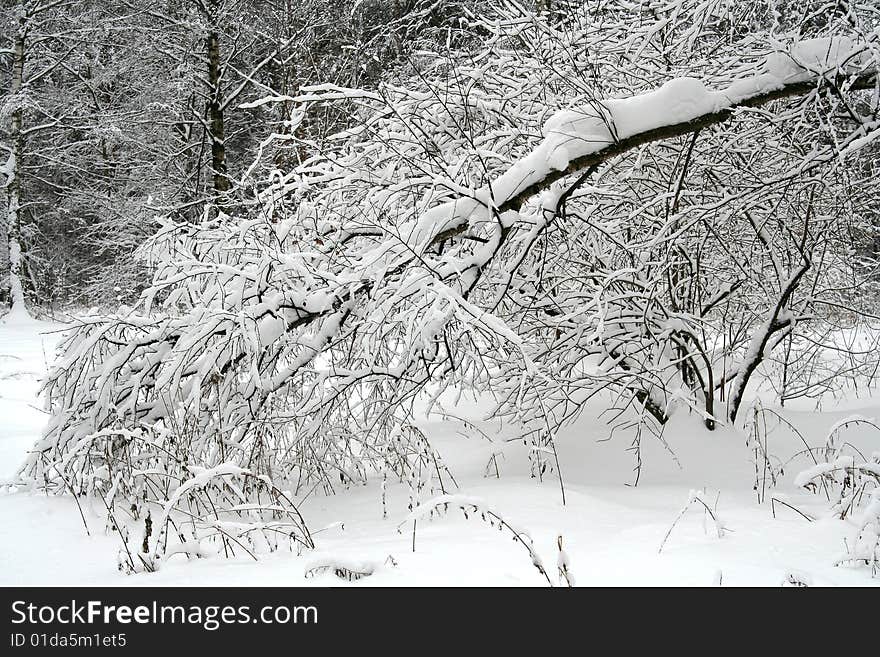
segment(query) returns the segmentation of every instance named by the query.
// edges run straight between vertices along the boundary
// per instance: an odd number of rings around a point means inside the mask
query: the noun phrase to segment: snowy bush
[[[413,522],[413,547],[415,548],[416,521],[421,518],[429,518],[440,517],[449,513],[452,508],[461,511],[465,519],[475,517],[490,527],[508,535],[511,539],[526,550],[533,566],[552,588],[553,583],[543,560],[536,549],[533,539],[528,531],[513,524],[499,512],[491,508],[482,499],[461,495],[441,495],[430,499],[416,507],[411,511],[406,521],[397,528],[399,532],[407,522]],[[559,575],[566,585],[574,586],[574,579],[571,573],[567,555],[562,548],[561,536],[558,540],[559,555],[558,562]]]
[[[798,473],[794,480],[796,485],[815,492],[821,490],[829,501],[833,515],[843,520],[849,518],[855,525],[855,531],[846,546],[846,555],[837,559],[837,564],[868,565],[875,576],[878,571],[878,558],[880,554],[880,451],[875,451],[869,458],[844,438],[846,429],[858,426],[867,426],[880,436],[880,427],[871,419],[856,415],[846,418],[834,424],[829,431],[824,446],[816,451],[822,460],[814,459],[816,464]]]
[[[846,555],[838,559],[838,564],[866,565],[871,568],[872,574],[876,576],[880,571],[880,487],[876,487],[872,491],[868,502],[861,514],[857,519],[857,530],[852,545],[848,545]]]
[[[687,501],[681,509],[665,535],[658,549],[658,553],[662,552],[674,529],[687,512],[693,506],[697,506],[702,508],[704,512],[711,520],[716,538],[721,538],[730,530],[718,514],[717,506],[718,498],[716,497],[715,503],[711,506],[703,499],[705,492],[690,490]]]
[[[814,491],[822,490],[832,504],[832,512],[843,520],[851,514],[854,507],[859,505],[870,492],[880,486],[880,452],[875,452],[869,459],[859,450],[840,436],[845,428],[860,425],[868,425],[880,435],[880,428],[871,420],[857,416],[852,416],[837,423],[830,429],[824,446],[815,451],[822,459],[815,459],[815,465],[800,472],[794,478],[795,485]]]
[[[852,188],[848,165],[876,134],[878,37],[870,21],[850,13],[813,25],[792,25],[747,3],[683,2],[660,7],[590,2],[561,18],[534,15],[512,1],[488,17],[466,17],[467,28],[480,37],[476,50],[419,54],[410,76],[372,91],[318,83],[289,98],[268,97],[265,103],[292,102],[297,109],[277,147],[299,163],[283,171],[262,159],[248,171],[244,189],[258,189],[234,216],[209,206],[199,221],[167,222],[143,251],[157,272],[136,308],[82,320],[72,329],[45,389],[53,419],[21,471],[21,479],[57,491],[70,490],[68,464],[76,465],[75,487],[111,479],[127,449],[153,468],[165,487],[150,499],[166,507],[195,468],[240,467],[235,476],[296,495],[317,484],[329,492],[380,472],[396,472],[416,493],[426,484],[412,468],[438,466],[426,441],[411,429],[417,403],[439,412],[444,391],[479,391],[495,401],[486,414],[514,422],[533,451],[535,472],[560,471],[554,437],[595,397],[605,399],[614,425],[660,432],[673,412],[697,412],[708,429],[736,420],[753,374],[797,338],[812,346],[785,360],[784,379],[808,390],[826,379],[833,364],[817,369],[831,319],[853,321],[864,312],[853,292],[858,273],[848,245],[872,190]],[[234,493],[224,474],[219,483],[187,490],[202,530],[211,486],[221,489],[232,513],[262,498],[254,487]],[[347,118],[348,128],[319,141],[295,136],[298,123],[327,108]],[[215,528],[220,541],[231,549],[241,534]],[[297,525],[295,542],[310,544],[303,525]],[[163,525],[152,540],[170,535]]]
[[[264,475],[258,475],[230,463],[221,463],[210,469],[191,464],[194,451],[193,436],[183,437],[168,431],[141,427],[134,429],[105,429],[83,438],[67,450],[61,460],[43,464],[46,490],[58,485],[75,496],[98,499],[106,510],[108,530],[116,532],[123,544],[119,551],[119,568],[128,573],[156,571],[164,560],[176,554],[199,557],[219,552],[226,556],[244,553],[256,559],[256,554],[285,547],[294,551],[314,547],[311,535],[290,494],[279,489]]]

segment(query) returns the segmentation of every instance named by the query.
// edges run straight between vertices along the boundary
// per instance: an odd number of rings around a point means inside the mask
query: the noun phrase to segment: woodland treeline
[[[445,47],[459,38],[458,19],[480,2],[470,0],[75,0],[4,0],[0,15],[0,164],[0,202],[5,210],[0,237],[0,304],[11,305],[17,275],[28,303],[41,308],[108,306],[134,299],[149,279],[148,267],[131,253],[158,227],[157,216],[189,221],[203,213],[207,202],[229,207],[251,190],[259,178],[245,175],[268,136],[289,132],[295,104],[286,102],[251,108],[242,105],[266,95],[294,96],[302,85],[327,82],[344,87],[372,87],[395,76],[419,49]],[[331,111],[314,113],[296,126],[298,138],[318,139],[339,129],[342,116]],[[266,160],[281,168],[296,160],[297,153],[287,152]]]

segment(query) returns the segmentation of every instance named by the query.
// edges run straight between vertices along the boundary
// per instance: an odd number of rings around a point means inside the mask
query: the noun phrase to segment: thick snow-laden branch
[[[690,78],[673,79],[654,91],[629,98],[594,101],[583,107],[559,112],[543,125],[544,138],[536,148],[483,188],[428,209],[398,229],[395,237],[358,255],[359,267],[348,275],[344,291],[336,293],[338,300],[347,299],[351,289],[363,281],[400,271],[435,245],[484,225],[497,225],[502,235],[525,202],[567,177],[651,142],[688,134],[729,120],[738,109],[759,107],[780,99],[812,93],[823,76],[839,73],[838,63],[855,73],[849,85],[850,90],[869,88],[876,83],[876,71],[861,71],[865,50],[854,47],[849,39],[815,39],[797,44],[792,55],[772,54],[765,63],[766,72],[738,80],[722,90],[710,90],[701,81]],[[334,100],[346,96],[346,90],[333,87],[326,97],[316,93],[301,97],[301,101]],[[440,277],[455,275],[457,263],[445,263],[449,271],[439,270]],[[462,270],[478,267],[475,257],[470,264],[458,264]],[[818,65],[815,71],[797,62],[803,60]],[[368,283],[357,291],[365,293],[372,287]],[[497,244],[484,250],[487,254],[497,250]]]
[[[558,112],[543,127],[544,138],[536,148],[487,185],[469,195],[430,208],[409,225],[400,228],[401,244],[389,242],[364,255],[364,260],[394,269],[417,253],[489,220],[494,212],[504,226],[504,212],[519,210],[525,202],[567,177],[651,142],[688,134],[729,120],[737,109],[758,107],[780,99],[810,94],[824,77],[848,70],[855,74],[849,85],[849,89],[865,89],[876,85],[876,70],[861,71],[867,60],[865,48],[854,46],[849,38],[811,40],[797,44],[790,55],[772,53],[764,63],[765,72],[735,81],[725,89],[711,90],[699,79],[681,78],[670,80],[654,91],[628,98],[593,101],[582,107]],[[302,100],[338,99],[342,91],[334,88],[329,96],[309,95]]]

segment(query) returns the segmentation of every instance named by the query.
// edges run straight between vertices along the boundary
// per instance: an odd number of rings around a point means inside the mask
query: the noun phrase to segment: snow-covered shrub
[[[384,496],[389,474],[397,478],[399,483],[405,483],[409,490],[408,507],[410,511],[419,505],[423,495],[426,493],[431,496],[448,493],[447,486],[458,488],[454,477],[443,461],[441,456],[430,444],[426,436],[417,426],[405,425],[398,428],[383,447],[385,454],[378,466],[382,474],[383,510],[385,505]]]
[[[831,426],[820,444],[811,445],[806,436],[780,411],[755,403],[752,407],[748,441],[754,455],[755,473],[754,485],[759,503],[765,502],[769,493],[774,518],[777,504],[786,507],[803,519],[812,522],[815,518],[788,501],[776,488],[786,479],[786,471],[795,473],[791,482],[797,487],[823,496],[828,503],[830,515],[854,525],[855,529],[847,543],[845,555],[836,559],[837,564],[867,564],[877,571],[874,559],[877,546],[877,495],[880,488],[880,451],[867,454],[857,447],[852,438],[847,438],[847,431],[857,428],[868,431],[868,438],[880,438],[880,428],[874,420],[860,415],[850,415],[836,422]],[[804,447],[790,454],[779,453],[785,437]],[[807,467],[798,469],[795,464],[812,463]]]
[[[872,420],[858,416],[851,416],[837,423],[829,430],[824,446],[814,451],[822,458],[816,459],[814,465],[798,473],[794,479],[794,485],[814,491],[821,490],[831,503],[832,513],[842,519],[847,518],[866,498],[870,498],[871,491],[880,488],[880,452],[874,452],[869,459],[860,450],[842,438],[842,434],[846,428],[862,425],[866,425],[875,430],[880,436],[880,428]]]
[[[844,439],[844,430],[857,426],[866,426],[880,434],[880,427],[871,419],[856,415],[846,418],[834,424],[829,431],[823,447],[816,451],[823,459],[796,475],[794,484],[815,492],[821,490],[830,502],[832,514],[843,520],[848,518],[855,523],[855,530],[846,546],[846,555],[837,559],[837,564],[868,565],[873,574],[877,575],[880,555],[880,451],[875,451],[868,459],[860,450]]]
[[[857,530],[851,545],[847,545],[847,554],[838,559],[838,564],[865,565],[871,568],[872,574],[876,576],[880,571],[880,487],[876,487],[871,492],[868,503],[857,519]]]
[[[541,557],[535,547],[533,539],[528,531],[513,524],[499,512],[489,507],[482,499],[457,494],[455,495],[441,495],[428,500],[413,509],[406,520],[398,526],[398,531],[402,531],[403,526],[409,522],[413,522],[413,545],[415,549],[415,522],[421,518],[432,518],[445,516],[453,509],[461,511],[466,519],[477,518],[490,527],[508,535],[514,541],[526,550],[533,566],[552,588],[553,583]],[[574,586],[574,579],[570,572],[568,558],[562,547],[560,536],[558,542],[559,553],[558,566],[560,575],[568,586]]]
[[[862,217],[853,208],[846,164],[871,140],[878,43],[871,21],[847,12],[816,25],[786,25],[787,19],[744,3],[686,1],[662,7],[592,1],[553,22],[508,2],[487,18],[468,17],[464,24],[480,38],[474,51],[419,54],[412,75],[374,91],[321,84],[303,88],[295,98],[266,98],[296,106],[277,148],[291,151],[289,170],[262,159],[248,171],[245,188],[257,190],[233,217],[213,207],[192,223],[169,223],[143,250],[157,272],[136,308],[81,321],[72,331],[45,388],[53,418],[20,477],[58,491],[65,489],[56,464],[108,429],[143,430],[181,443],[186,468],[232,464],[295,494],[320,484],[328,492],[395,467],[401,435],[410,441],[408,463],[430,464],[430,452],[411,430],[416,403],[435,411],[445,390],[476,391],[495,401],[487,415],[516,423],[540,473],[556,463],[555,435],[595,397],[605,398],[617,426],[648,426],[659,433],[672,412],[699,412],[708,427],[735,420],[753,373],[789,338],[804,335],[822,349],[821,330],[830,313],[858,316],[861,308],[847,294],[855,285],[848,230]],[[351,125],[319,142],[297,136],[297,123],[329,108]],[[397,471],[416,492],[425,485],[402,465]],[[811,386],[810,364],[792,363],[802,381]],[[92,477],[99,464],[83,460],[83,477]],[[149,444],[144,458],[160,458],[161,446]]]
[[[758,503],[763,503],[769,490],[775,489],[792,461],[806,455],[815,463],[819,463],[815,453],[819,450],[810,447],[801,432],[781,412],[765,406],[758,399],[751,406],[747,437],[747,445],[752,455],[755,471],[754,488]],[[785,460],[785,455],[778,454],[774,442],[780,435],[792,433],[806,448]]]
[[[730,530],[719,515],[717,509],[718,497],[711,507],[708,502],[703,499],[705,492],[695,490],[691,490],[688,495],[688,499],[670,526],[661,543],[658,549],[658,553],[661,553],[676,526],[686,513],[693,506],[697,506],[702,508],[704,512],[704,527],[706,515],[710,518],[716,538],[721,538]]]
[[[77,497],[99,500],[107,514],[107,530],[116,533],[123,544],[118,553],[119,568],[127,573],[152,572],[160,568],[162,562],[177,553],[196,558],[218,553],[228,556],[244,553],[256,559],[256,554],[286,548],[295,551],[313,547],[312,537],[289,492],[281,490],[264,475],[259,475],[231,463],[223,462],[209,469],[194,464],[197,436],[159,429],[155,426],[106,429],[85,436],[69,448],[60,460],[50,461],[48,454],[41,455],[45,489],[51,490],[56,487]]]
[[[414,508],[404,522],[399,525],[398,531],[402,531],[404,525],[413,522],[413,539],[415,548],[415,523],[420,518],[438,518],[446,515],[453,509],[461,511],[465,519],[477,518],[490,527],[508,535],[511,539],[526,550],[533,566],[550,586],[554,586],[543,560],[537,551],[530,533],[521,527],[517,526],[498,511],[489,507],[483,500],[469,496],[444,494],[432,498]],[[563,547],[562,536],[557,536],[557,585],[572,587],[576,584],[569,556]]]

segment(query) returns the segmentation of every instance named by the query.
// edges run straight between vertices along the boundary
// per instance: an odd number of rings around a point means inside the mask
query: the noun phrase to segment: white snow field
[[[797,488],[793,480],[812,462],[794,460],[775,489],[767,489],[765,503],[756,502],[754,463],[744,434],[727,429],[707,432],[696,418],[679,414],[664,431],[669,450],[651,436],[642,437],[642,472],[638,487],[632,487],[634,457],[627,449],[633,437],[622,432],[611,437],[605,420],[589,413],[557,440],[567,503],[562,504],[558,477],[548,471],[540,481],[529,476],[528,448],[488,422],[477,422],[493,441],[455,421],[427,420],[421,426],[460,486],[449,491],[499,515],[516,528],[528,531],[554,585],[559,583],[557,537],[561,536],[568,567],[577,585],[778,586],[791,579],[813,585],[877,586],[880,582],[867,567],[834,566],[857,530],[854,521],[833,518],[826,497]],[[104,526],[104,515],[96,508],[82,508],[87,534],[75,500],[4,488],[0,500],[0,585],[148,585],[547,586],[547,581],[532,564],[528,550],[478,517],[452,508],[444,517],[417,520],[413,553],[413,525],[407,505],[409,491],[405,483],[387,485],[387,518],[383,518],[381,480],[329,496],[315,491],[300,507],[318,545],[314,552],[298,555],[288,552],[232,559],[172,557],[157,573],[126,575],[116,569],[117,539]],[[61,326],[19,317],[0,320],[0,480],[12,477],[46,420],[37,398],[39,381],[51,359]],[[880,400],[849,399],[835,410],[786,409],[784,413],[811,444],[821,445],[833,425],[850,416],[880,417]],[[788,456],[804,448],[798,437],[779,431],[770,435],[770,452]],[[848,429],[847,438],[870,452],[880,450],[880,431],[857,427]],[[723,534],[697,501],[675,522],[694,490],[717,514]],[[457,407],[456,414],[478,421],[480,405],[472,401]],[[334,566],[372,574],[352,581],[335,576]],[[485,468],[494,453],[500,475]],[[812,523],[790,507],[816,519]]]

